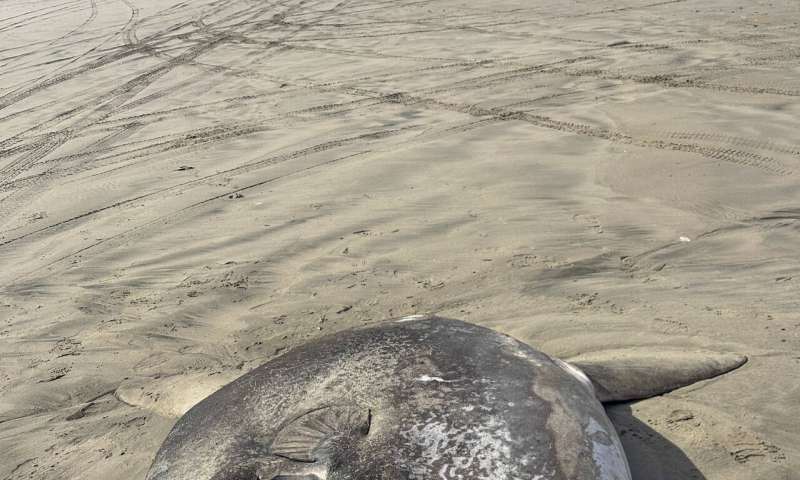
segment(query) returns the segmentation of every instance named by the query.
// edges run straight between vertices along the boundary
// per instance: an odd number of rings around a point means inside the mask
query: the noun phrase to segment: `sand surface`
[[[0,479],[140,479],[175,418],[121,402],[115,392],[137,390],[154,404],[169,385],[202,391],[206,381],[235,377],[309,338],[409,313],[432,312],[487,325],[561,357],[610,348],[667,346],[747,354],[750,363],[725,377],[613,410],[637,480],[787,480],[800,478],[800,5],[796,0],[411,1],[403,0],[120,0],[0,1]]]

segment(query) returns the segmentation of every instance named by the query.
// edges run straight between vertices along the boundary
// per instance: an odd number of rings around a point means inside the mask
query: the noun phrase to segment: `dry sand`
[[[418,1],[340,0],[275,1],[3,0],[0,8],[0,479],[140,479],[175,419],[125,404],[114,395],[121,386],[154,400],[163,384],[185,385],[238,375],[312,337],[400,315],[430,311],[493,327],[562,357],[611,347],[667,345],[744,353],[751,362],[732,374],[660,397],[613,409],[637,479],[777,480],[800,479],[800,104],[800,4],[795,0]]]

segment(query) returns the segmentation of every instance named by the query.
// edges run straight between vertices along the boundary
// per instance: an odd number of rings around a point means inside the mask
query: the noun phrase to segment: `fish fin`
[[[180,417],[199,402],[225,385],[236,379],[242,372],[223,373],[212,374],[206,373],[182,374],[158,378],[138,379],[127,381],[116,389],[115,394],[117,399],[131,406],[151,411],[165,417],[174,418]]]
[[[344,437],[350,437],[354,434],[364,437],[369,431],[371,420],[371,410],[355,405],[346,404],[327,406],[308,411],[288,422],[275,437],[271,447],[272,454],[292,460],[302,462],[313,462],[319,460],[323,450],[334,440]]]
[[[747,357],[737,354],[648,348],[646,349],[620,349],[601,351],[577,356],[569,359],[569,363],[582,371],[591,381],[598,399],[602,402],[617,402],[638,400],[663,394],[688,385],[724,374],[741,366],[747,362]]]

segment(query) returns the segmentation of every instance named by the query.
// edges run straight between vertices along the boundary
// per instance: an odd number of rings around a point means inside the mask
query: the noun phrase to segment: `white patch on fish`
[[[413,314],[415,315],[411,315],[403,317],[396,321],[396,323],[402,323],[425,319],[429,317],[428,315],[422,314]]]
[[[421,376],[416,379],[417,381],[426,382],[450,383],[454,382],[454,380],[446,380],[441,377],[430,376],[426,374]]]
[[[594,418],[590,418],[589,423],[585,430],[589,439],[592,443],[592,454],[595,464],[600,471],[602,480],[627,480],[631,478],[629,468],[627,462],[622,453],[622,447],[617,439],[612,437]]]

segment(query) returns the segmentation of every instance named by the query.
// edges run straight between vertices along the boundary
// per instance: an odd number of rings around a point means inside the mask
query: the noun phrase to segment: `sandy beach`
[[[154,406],[169,388],[196,389],[238,376],[311,338],[404,315],[430,312],[488,326],[564,359],[597,350],[664,346],[745,354],[749,362],[727,375],[652,399],[611,408],[636,480],[800,480],[800,4],[795,0],[602,0],[538,1],[232,0],[7,0],[0,3],[0,479],[141,479],[175,419],[172,402]],[[126,403],[120,391],[137,392],[150,409]]]

